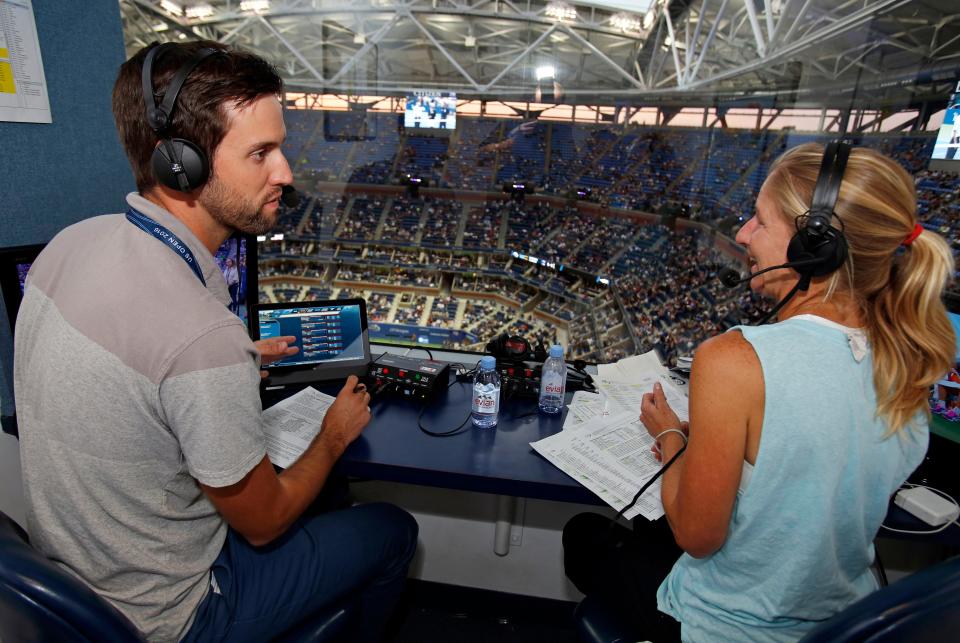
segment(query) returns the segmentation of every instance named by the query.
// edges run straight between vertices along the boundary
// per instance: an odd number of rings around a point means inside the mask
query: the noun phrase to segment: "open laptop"
[[[253,316],[256,321],[253,327],[254,340],[280,336],[294,336],[300,352],[264,367],[270,373],[263,384],[268,388],[299,384],[309,384],[342,381],[350,375],[362,376],[366,374],[371,358],[365,303],[364,299],[341,299],[324,301],[257,304],[253,306]]]

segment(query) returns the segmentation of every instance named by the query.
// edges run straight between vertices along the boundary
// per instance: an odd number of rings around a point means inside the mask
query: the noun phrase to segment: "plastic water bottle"
[[[549,357],[544,363],[542,368],[539,401],[539,407],[542,412],[549,414],[556,414],[563,410],[567,368],[563,356],[563,348],[558,343],[550,347]]]
[[[496,360],[494,356],[483,356],[480,361],[480,367],[474,379],[472,409],[472,421],[475,426],[483,428],[490,428],[496,426],[498,419],[501,383],[499,374],[496,369]]]

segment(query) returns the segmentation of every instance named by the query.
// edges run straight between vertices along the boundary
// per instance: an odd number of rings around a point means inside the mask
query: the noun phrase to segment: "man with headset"
[[[34,545],[92,586],[152,640],[266,640],[296,625],[317,610],[346,596],[356,596],[362,611],[361,630],[352,640],[377,640],[401,589],[416,546],[417,524],[409,514],[388,504],[373,504],[307,517],[302,515],[320,491],[338,457],[369,421],[369,396],[352,376],[325,416],[320,434],[298,461],[278,476],[266,454],[258,389],[258,363],[296,352],[284,338],[272,345],[252,344],[241,321],[228,310],[230,295],[212,254],[232,233],[260,234],[275,225],[282,188],[293,180],[281,148],[285,134],[279,95],[283,84],[273,67],[258,57],[209,42],[147,46],[122,66],[113,91],[113,108],[119,133],[134,171],[138,192],[127,196],[128,212],[85,220],[58,233],[32,267],[18,319],[14,363],[28,527]]]

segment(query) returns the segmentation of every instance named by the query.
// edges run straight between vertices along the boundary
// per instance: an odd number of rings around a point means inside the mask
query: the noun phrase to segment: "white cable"
[[[894,528],[881,524],[881,529],[897,533],[920,535],[934,534],[942,532],[952,525],[956,525],[960,526],[960,521],[956,520],[948,521],[941,526],[931,530],[904,530]],[[955,499],[948,494],[935,488],[924,485],[909,483],[904,483],[900,488],[924,488],[948,500],[956,507],[960,507]]]

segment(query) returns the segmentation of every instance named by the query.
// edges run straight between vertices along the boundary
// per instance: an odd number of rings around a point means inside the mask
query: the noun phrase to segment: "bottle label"
[[[495,389],[487,391],[475,389],[473,399],[472,411],[476,413],[489,414],[494,414],[498,412],[499,400],[499,390]]]
[[[559,374],[545,375],[542,381],[542,395],[551,395],[562,396],[564,393],[565,383],[563,378]]]

